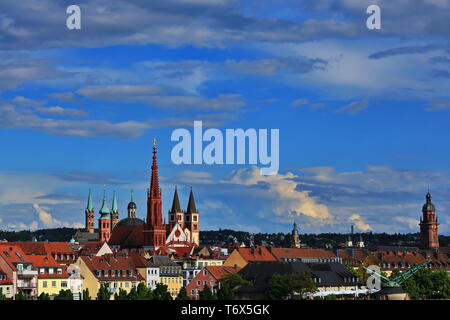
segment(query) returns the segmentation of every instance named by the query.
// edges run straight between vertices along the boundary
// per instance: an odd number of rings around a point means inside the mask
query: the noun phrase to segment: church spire
[[[188,203],[187,213],[197,213],[197,211],[194,198],[193,192],[191,187],[189,200]]]
[[[172,206],[171,213],[177,213],[182,212],[181,209],[180,203],[177,190],[177,188],[175,185],[175,191]]]
[[[109,219],[110,217],[110,210],[108,208],[106,201],[106,190],[104,190],[104,195],[101,210],[100,208],[101,219]]]
[[[113,213],[117,213],[118,211],[118,207],[116,195],[116,192],[114,191],[112,206],[112,208],[111,212]]]
[[[160,199],[161,197],[161,191],[159,185],[158,167],[157,162],[157,157],[156,155],[157,151],[156,142],[156,138],[154,138],[153,141],[153,153],[152,166],[151,168],[152,172],[151,176],[150,195],[149,193],[150,198],[155,199]]]
[[[92,199],[91,190],[90,188],[89,191],[87,206],[86,209],[89,213],[90,212],[94,211]]]

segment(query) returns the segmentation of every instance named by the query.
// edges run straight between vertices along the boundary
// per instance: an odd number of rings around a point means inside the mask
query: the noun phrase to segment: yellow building
[[[108,287],[111,294],[111,299],[114,299],[114,294],[119,292],[119,288],[129,292],[133,287],[137,287],[141,281],[145,284],[145,280],[134,267],[129,257],[122,256],[118,256],[111,254],[107,254],[102,256],[83,256],[79,257],[76,263],[83,278],[83,287],[89,290],[89,293],[92,299],[96,299],[99,290],[102,284],[106,284]]]
[[[173,261],[167,256],[161,256],[155,255],[150,258],[150,261],[159,268],[159,272],[160,282],[168,287],[168,291],[175,300],[180,290],[183,286],[183,282],[182,269],[181,265],[178,264]]]
[[[38,296],[43,293],[53,296],[58,295],[61,290],[69,290],[69,276],[67,272],[67,268],[61,265],[50,255],[27,255],[27,261],[31,262],[38,271],[38,282],[37,286],[38,292]]]

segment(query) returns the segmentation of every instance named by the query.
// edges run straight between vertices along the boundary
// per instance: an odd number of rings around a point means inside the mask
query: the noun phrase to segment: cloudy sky
[[[303,232],[347,232],[352,223],[359,231],[390,232],[416,232],[422,204],[429,184],[438,212],[441,233],[450,235],[450,0],[270,0],[173,0],[23,1],[1,0],[0,8],[0,228],[13,230],[65,226],[82,227],[88,190],[92,187],[96,211],[100,208],[104,185],[110,202],[113,191],[117,191],[121,214],[125,217],[131,189],[135,189],[139,217],[144,217],[153,137],[158,138],[158,150],[165,216],[170,207],[175,185],[179,187],[182,205],[186,207],[189,187],[193,187],[202,219],[202,229],[230,228],[255,232],[288,232],[295,220]],[[193,120],[202,120],[204,125],[222,130],[229,128],[280,129],[280,171],[276,176],[260,176],[258,168],[248,165],[174,165],[169,155],[175,143],[169,140],[175,128],[192,128]],[[72,4],[81,6],[82,30],[67,30],[66,25],[66,7]],[[381,6],[382,30],[368,30],[366,8],[374,2]]]

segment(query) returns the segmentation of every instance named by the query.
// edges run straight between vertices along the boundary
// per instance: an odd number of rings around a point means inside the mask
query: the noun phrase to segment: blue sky
[[[182,206],[186,206],[189,187],[193,187],[202,220],[202,229],[230,228],[255,232],[288,232],[295,220],[303,232],[347,232],[353,223],[359,231],[390,232],[416,232],[421,208],[429,183],[437,207],[441,233],[450,234],[450,150],[448,146],[450,135],[450,0],[375,1],[382,8],[382,30],[368,30],[365,23],[367,6],[374,1],[336,0],[268,1],[205,0],[129,1],[76,1],[82,11],[82,30],[68,31],[65,25],[65,8],[74,1],[6,1],[0,3],[0,186],[0,228],[11,230],[83,225],[87,191],[92,187],[96,210],[100,207],[104,184],[109,202],[117,190],[121,214],[125,217],[131,189],[135,189],[139,217],[144,217],[153,136],[158,139],[158,153],[165,215],[170,207],[175,185],[179,187]],[[280,129],[280,170],[277,176],[260,176],[258,168],[247,165],[197,166],[172,164],[170,153],[175,143],[170,141],[171,132],[178,127],[192,130],[193,120],[202,120],[204,125],[224,130],[228,128]]]

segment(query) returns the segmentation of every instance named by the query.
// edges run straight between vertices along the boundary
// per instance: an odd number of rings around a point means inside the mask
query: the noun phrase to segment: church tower
[[[180,203],[176,186],[175,189],[173,201],[171,210],[169,212],[169,230],[173,230],[176,224],[179,224],[183,230],[185,228],[184,213],[181,209]]]
[[[420,219],[420,247],[423,249],[434,249],[439,248],[438,233],[438,220],[436,216],[436,210],[434,205],[431,201],[432,197],[429,191],[426,195],[426,202],[423,206],[422,211],[422,216]]]
[[[199,242],[200,236],[200,226],[199,213],[196,208],[195,201],[192,189],[192,187],[191,187],[187,210],[185,213],[185,223],[187,227],[191,232],[191,242],[196,244],[199,245],[200,241]]]
[[[89,190],[88,200],[87,205],[85,212],[85,231],[90,233],[94,233],[95,213],[92,201],[91,190]]]
[[[131,190],[131,199],[129,204],[128,205],[128,218],[136,218],[136,214],[137,208],[136,203],[134,201],[134,192],[135,191]]]
[[[112,230],[119,221],[119,213],[117,201],[116,194],[115,190],[114,192],[112,205],[111,214],[111,221],[112,225],[111,228]]]
[[[99,213],[100,213],[100,217],[98,221],[99,225],[98,226],[99,237],[99,241],[106,242],[108,242],[110,238],[111,234],[111,213],[106,203],[106,192],[104,192],[104,194],[102,206]]]
[[[297,224],[294,222],[293,228],[291,236],[291,248],[301,248],[301,242],[299,237],[299,233],[297,228]]]
[[[165,245],[166,239],[166,229],[162,220],[162,203],[161,190],[159,186],[159,182],[156,149],[156,138],[153,141],[153,158],[151,170],[152,170],[150,188],[147,193],[147,217],[146,224],[144,228],[144,248],[153,250]]]

